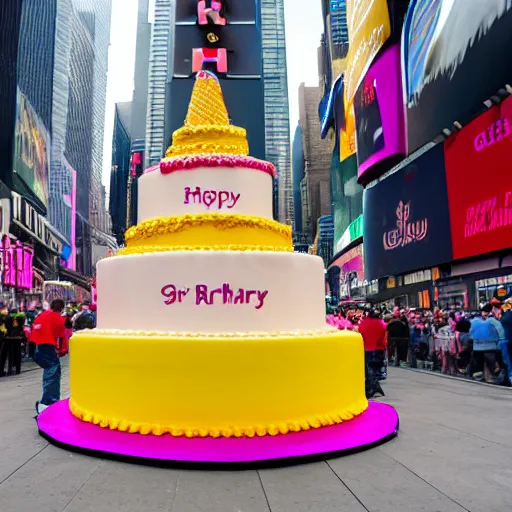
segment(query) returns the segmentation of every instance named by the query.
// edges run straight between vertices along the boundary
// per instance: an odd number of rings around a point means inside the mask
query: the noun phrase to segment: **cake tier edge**
[[[143,246],[156,246],[172,248],[178,246],[200,246],[206,248],[211,248],[219,245],[223,246],[236,245],[281,247],[286,251],[293,247],[291,227],[266,218],[239,214],[207,213],[203,214],[189,214],[177,216],[161,217],[146,220],[128,229],[125,235],[127,249]]]
[[[336,424],[350,420],[365,411],[368,405],[364,390],[364,350],[360,335],[346,331],[245,337],[229,336],[206,337],[150,336],[89,331],[72,336],[70,355],[71,412],[82,421],[93,423],[101,427],[133,433],[195,437],[248,437],[283,434]]]
[[[101,329],[117,329],[174,331],[227,332],[316,330],[325,328],[325,293],[323,260],[319,257],[300,253],[279,252],[203,251],[177,251],[105,258],[97,264],[98,308],[97,327]],[[138,315],[142,299],[145,311]]]
[[[200,166],[166,172],[156,169],[140,177],[138,187],[138,223],[149,219],[165,216],[205,213],[231,213],[257,216],[271,219],[273,214],[272,207],[272,178],[270,174],[242,166],[243,162],[239,162],[239,167],[224,167],[220,165],[216,167]],[[160,168],[165,169],[163,161]]]

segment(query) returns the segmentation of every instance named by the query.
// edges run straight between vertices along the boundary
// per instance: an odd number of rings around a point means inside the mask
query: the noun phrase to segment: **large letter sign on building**
[[[221,40],[220,33],[217,27],[226,25],[226,19],[221,14],[223,10],[222,2],[214,0],[199,0],[197,4],[197,24],[202,27],[205,33],[205,41],[206,47],[198,48],[193,48],[192,65],[192,71],[197,72],[202,70],[205,63],[214,63],[216,73],[227,73],[228,69],[227,60],[227,52],[226,48],[219,47]]]

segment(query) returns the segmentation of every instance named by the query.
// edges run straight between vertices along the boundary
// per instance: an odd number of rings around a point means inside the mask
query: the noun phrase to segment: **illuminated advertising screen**
[[[386,50],[370,68],[363,81],[356,93],[354,100],[355,115],[357,120],[356,142],[358,165],[358,177],[360,178],[370,169],[383,160],[395,156],[405,154],[406,149],[403,102],[401,80],[400,50],[399,45],[394,45]]]
[[[452,254],[449,215],[443,144],[439,144],[410,163],[405,161],[403,166],[395,172],[372,186],[365,189],[363,199],[365,259],[365,275],[367,280],[373,280],[382,277],[399,275],[414,270],[431,267],[451,261]]]
[[[342,121],[339,131],[340,143],[340,160],[342,161],[355,154],[356,150],[355,124],[354,103],[348,99],[346,91],[344,89],[343,97],[344,115],[339,117]]]
[[[17,99],[17,112],[15,133],[14,156],[13,166],[15,171],[47,208],[48,205],[48,185],[50,146],[50,137],[48,132],[32,106],[18,88]]]
[[[359,85],[379,51],[391,34],[391,24],[387,0],[347,0],[346,5],[349,40],[349,47],[345,77],[345,86],[347,91],[348,99],[352,100]]]
[[[510,160],[512,153],[512,97],[490,109],[445,141],[445,155],[453,250],[453,259],[460,259],[511,247],[512,235],[512,174],[510,170]]]
[[[408,153],[412,152],[441,134],[443,129],[451,129],[455,120],[464,125],[483,110],[483,103],[508,83],[512,83],[512,61],[503,58],[503,51],[512,46],[512,3],[501,1],[459,0],[413,0],[410,4],[402,35],[402,45],[407,123]]]

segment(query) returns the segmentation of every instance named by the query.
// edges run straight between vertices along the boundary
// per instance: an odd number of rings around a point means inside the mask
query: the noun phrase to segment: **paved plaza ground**
[[[376,449],[329,461],[279,469],[222,472],[162,469],[108,461],[67,452],[51,445],[38,435],[34,418],[34,403],[40,394],[40,370],[30,370],[19,376],[0,379],[0,512],[366,512],[506,512],[512,508],[512,390],[484,385],[407,370],[393,369],[384,385],[387,396],[383,400],[395,406],[400,414],[401,430],[396,439]],[[67,371],[63,384],[67,392]]]

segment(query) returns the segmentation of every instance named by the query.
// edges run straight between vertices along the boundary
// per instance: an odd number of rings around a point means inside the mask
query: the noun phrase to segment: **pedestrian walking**
[[[43,370],[42,386],[43,390],[41,401],[36,402],[36,410],[38,415],[52,404],[60,400],[60,387],[61,369],[60,358],[67,353],[68,349],[65,333],[65,319],[61,314],[64,308],[64,301],[57,299],[52,301],[49,309],[39,314],[33,322],[32,331],[32,340],[36,345],[36,350],[34,356],[34,360]]]
[[[359,332],[363,338],[365,354],[365,375],[366,379],[365,383],[367,398],[371,398],[378,394],[385,396],[379,381],[382,372],[385,367],[387,334],[385,322],[379,316],[375,310],[370,310],[367,317],[362,320],[359,326]]]

